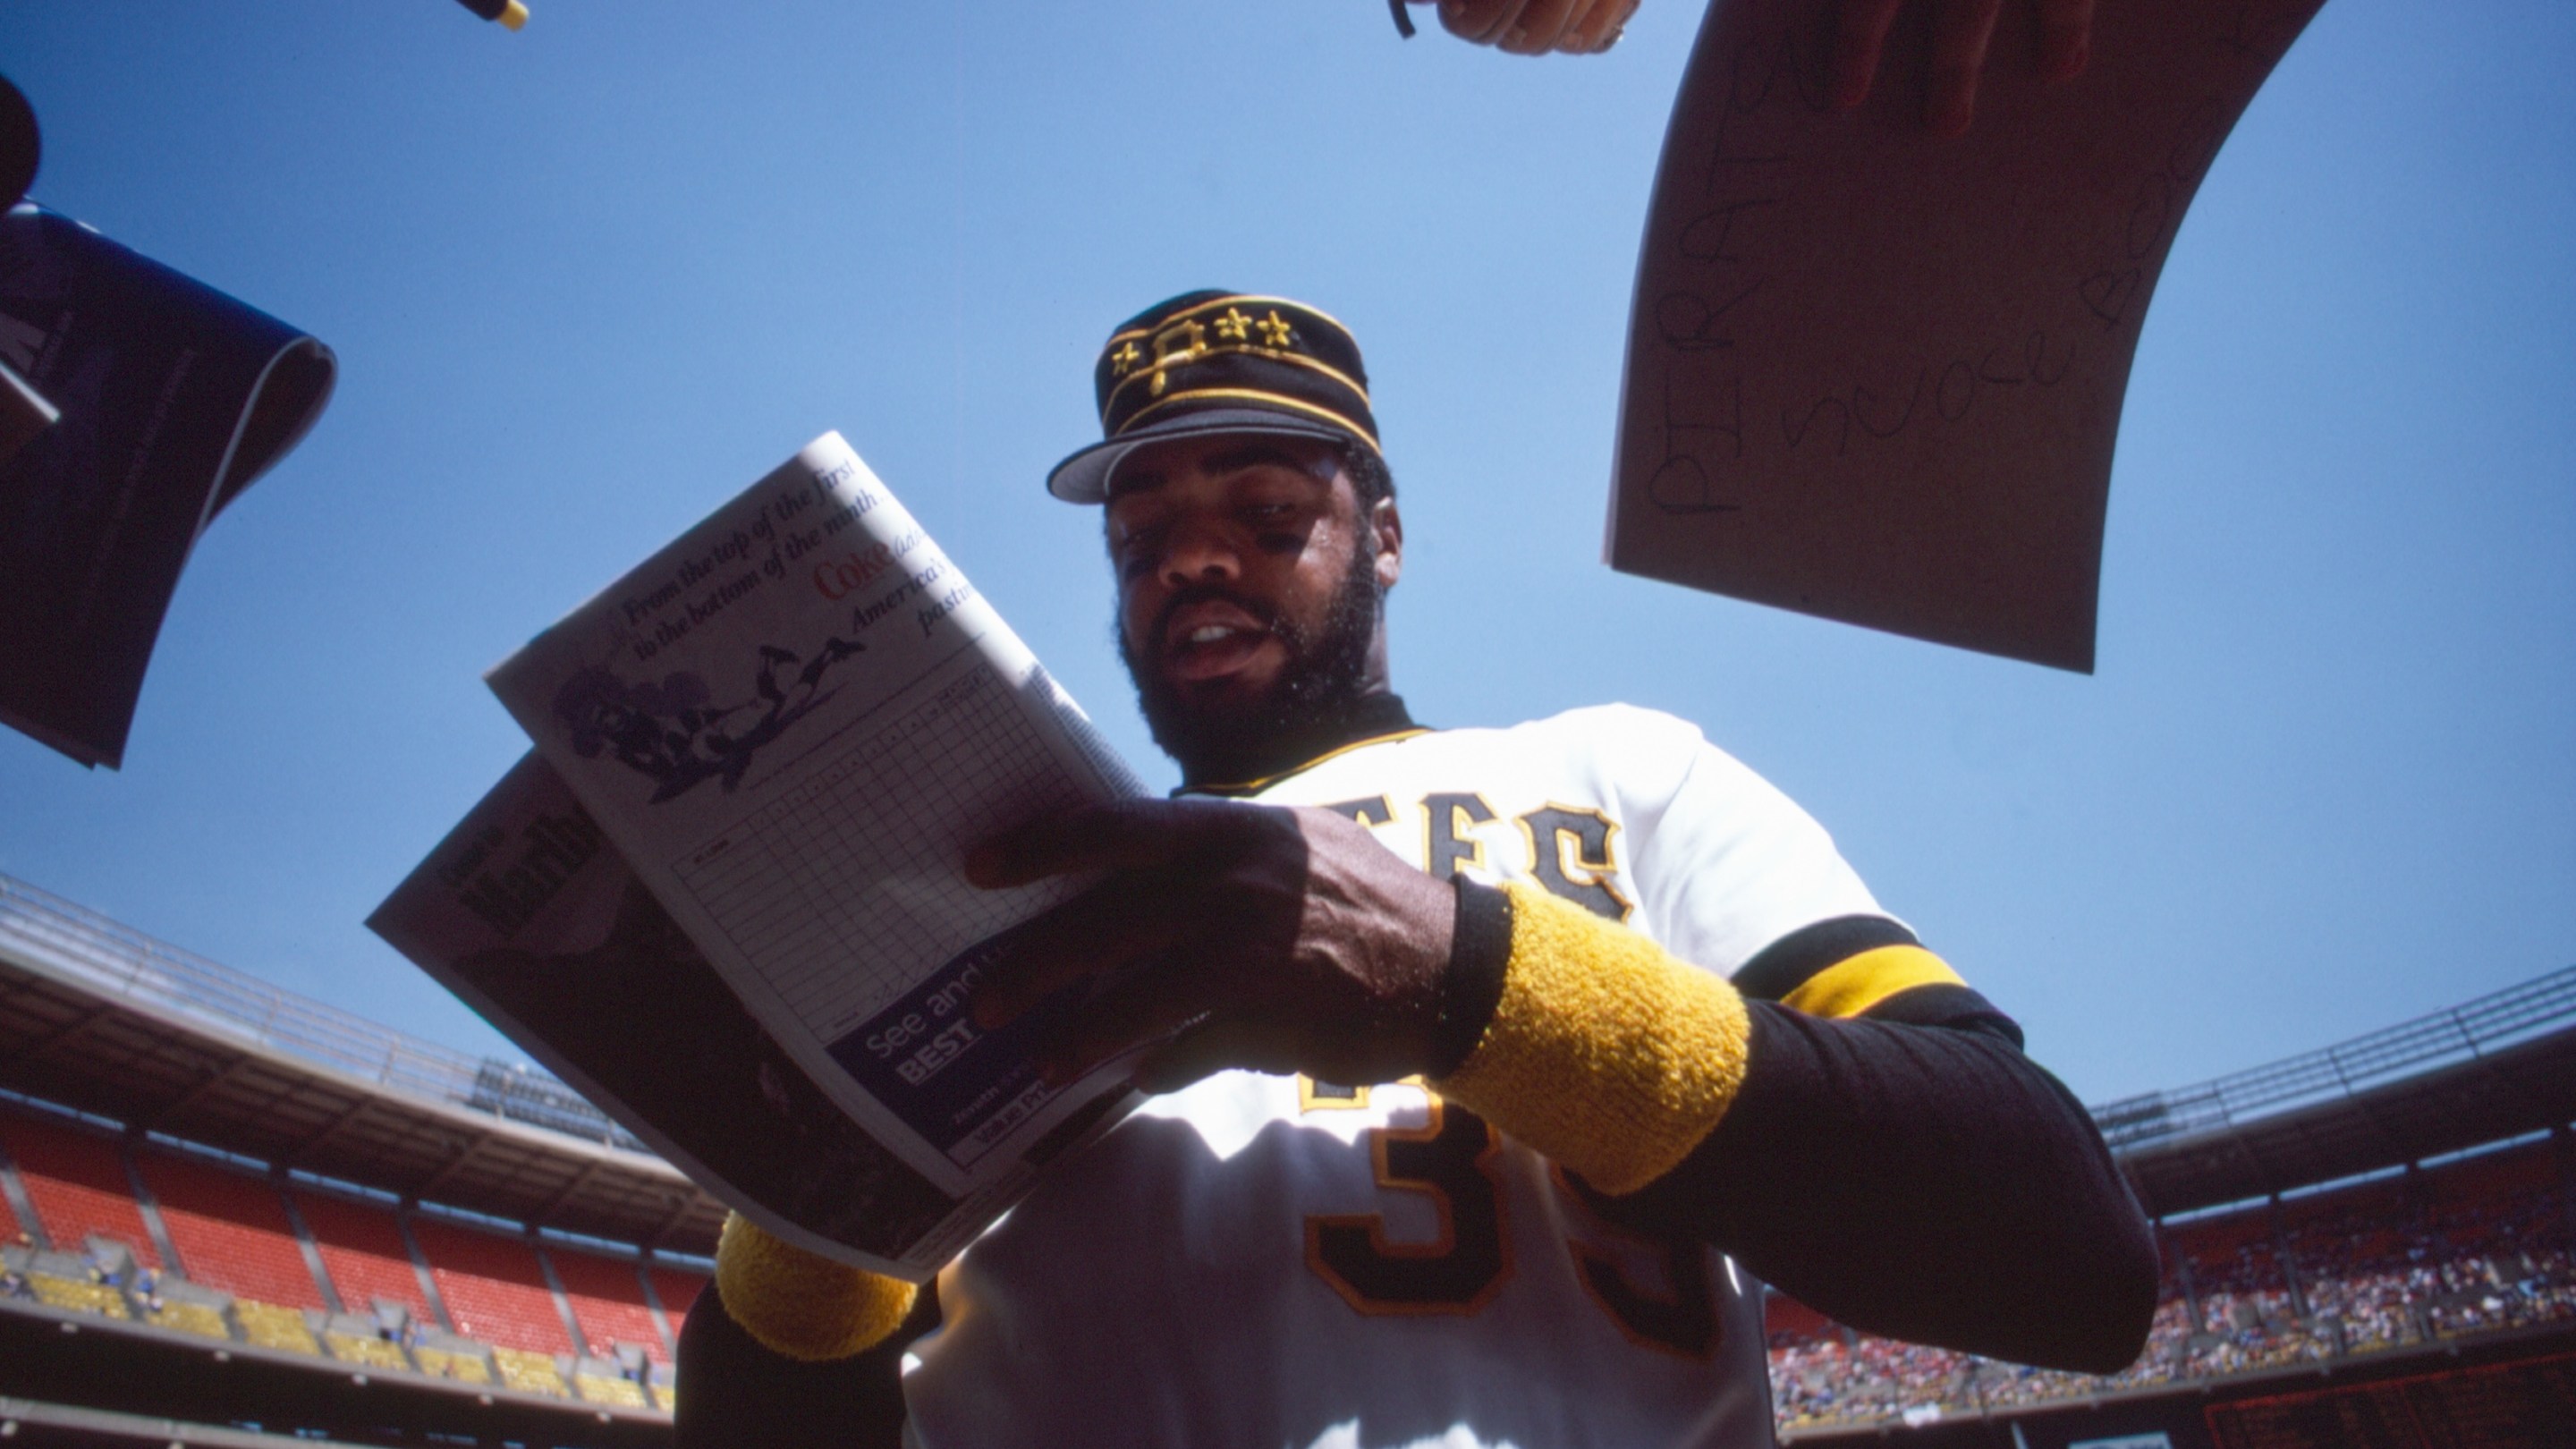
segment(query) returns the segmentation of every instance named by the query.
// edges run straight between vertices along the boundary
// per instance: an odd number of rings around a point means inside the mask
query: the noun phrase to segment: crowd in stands
[[[668,1413],[672,1408],[672,1352],[682,1316],[705,1283],[702,1264],[544,1242],[245,1172],[14,1112],[0,1118],[0,1298],[315,1359],[346,1370],[409,1373],[592,1405]],[[2125,1371],[2104,1377],[2043,1370],[1860,1334],[1775,1294],[1765,1314],[1775,1412],[1783,1428],[1864,1426],[1952,1417],[2438,1344],[2576,1318],[2576,1198],[2555,1143],[2538,1142],[2337,1189],[2162,1226],[2165,1288],[2144,1353]]]
[[[672,1351],[681,1320],[705,1280],[697,1265],[508,1235],[302,1184],[293,1185],[88,1132],[70,1123],[0,1112],[0,1285],[0,1298],[318,1360],[344,1371],[392,1371],[600,1406],[668,1413],[672,1408]]]
[[[1926,1420],[2141,1389],[2454,1341],[2467,1336],[2576,1320],[2576,1209],[2552,1143],[2541,1142],[2359,1185],[2162,1228],[2166,1287],[2145,1350],[2126,1371],[2106,1377],[2043,1370],[1861,1335],[1776,1295],[1766,1316],[1775,1411],[1782,1428],[1873,1425]]]

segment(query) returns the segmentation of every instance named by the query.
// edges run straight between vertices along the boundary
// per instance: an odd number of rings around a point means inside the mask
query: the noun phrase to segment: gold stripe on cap
[[[1265,406],[1307,413],[1358,437],[1374,449],[1378,447],[1377,438],[1352,419],[1323,407],[1268,391],[1238,388],[1201,388],[1171,393],[1139,410],[1127,419],[1118,436],[1122,436],[1147,415],[1179,401],[1203,398],[1232,398],[1258,401]]]
[[[1289,307],[1310,314],[1332,324],[1347,336],[1355,336],[1349,327],[1334,316],[1306,303],[1289,298],[1257,294],[1235,294],[1216,298],[1169,315],[1150,326],[1125,329],[1113,334],[1104,347],[1113,346],[1123,339],[1148,337],[1182,319],[1213,308],[1247,303],[1259,305]]]
[[[1251,354],[1298,365],[1323,373],[1356,394],[1364,406],[1373,406],[1365,388],[1345,374],[1325,362],[1303,355],[1280,351],[1246,343],[1231,343],[1208,346],[1184,359],[1177,359],[1159,366],[1150,358],[1143,360],[1113,387],[1100,408],[1104,424],[1124,388],[1157,372],[1195,364],[1223,354]]]

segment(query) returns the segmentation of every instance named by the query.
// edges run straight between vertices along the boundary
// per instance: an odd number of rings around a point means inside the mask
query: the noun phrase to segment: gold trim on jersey
[[[1238,796],[1254,794],[1348,753],[1374,745],[1398,741],[1432,732],[1428,727],[1410,726],[1402,729],[1346,743],[1289,769],[1248,782],[1234,783],[1213,783],[1189,787],[1182,793],[1207,795]]]
[[[1571,888],[1598,888],[1620,907],[1615,919],[1624,923],[1634,914],[1635,902],[1619,887],[1616,842],[1622,824],[1598,807],[1570,805],[1551,798],[1539,806],[1514,817],[1529,847],[1530,868],[1546,882],[1541,862],[1552,861],[1560,878]],[[1554,838],[1543,847],[1531,817],[1550,812],[1571,816],[1588,816],[1603,825],[1602,858],[1597,861],[1583,857],[1581,836],[1573,836],[1573,866],[1586,873],[1579,877],[1568,867],[1566,839],[1571,832],[1559,825],[1550,832]]]
[[[1817,972],[1781,999],[1781,1005],[1815,1016],[1838,1018],[1857,1017],[1889,998],[1909,989],[1931,985],[1966,985],[1962,977],[1937,955],[1919,946],[1891,945],[1864,951]]]
[[[1487,842],[1475,833],[1478,827],[1496,823],[1500,817],[1480,792],[1434,792],[1422,798],[1423,825],[1422,864],[1424,869],[1442,879],[1469,869],[1488,876],[1496,873],[1487,855]],[[1458,850],[1446,863],[1438,859],[1438,845],[1444,824],[1449,843]],[[1439,816],[1444,809],[1450,816],[1444,823]]]
[[[1322,1083],[1301,1073],[1297,1078],[1300,1112],[1355,1110],[1365,1110],[1370,1106],[1371,1088],[1366,1085],[1350,1086]]]
[[[1371,1105],[1372,1087],[1368,1085],[1348,1086],[1320,1082],[1303,1074],[1297,1077],[1300,1111],[1367,1109]],[[1438,1098],[1419,1073],[1401,1078],[1391,1085],[1414,1088],[1423,1092],[1428,1100],[1436,1104]]]
[[[1564,1241],[1586,1295],[1630,1343],[1687,1361],[1703,1362],[1712,1357],[1725,1338],[1725,1310],[1710,1280],[1710,1248],[1687,1236],[1663,1242],[1606,1220],[1568,1178],[1562,1164],[1549,1164],[1549,1174],[1563,1201],[1594,1238],[1608,1240],[1609,1249],[1570,1231]],[[1673,1315],[1669,1328],[1705,1332],[1705,1342],[1681,1342],[1654,1331],[1655,1324],[1640,1324],[1604,1289],[1605,1276],[1651,1311]],[[1660,1254],[1668,1291],[1658,1292],[1637,1282],[1614,1248],[1633,1256]]]
[[[1434,1093],[1429,1096],[1426,1122],[1416,1128],[1376,1127],[1367,1132],[1375,1181],[1383,1189],[1419,1193],[1431,1198],[1437,1225],[1436,1235],[1428,1242],[1391,1242],[1383,1214],[1312,1214],[1305,1217],[1306,1257],[1309,1269],[1355,1310],[1369,1316],[1464,1316],[1480,1311],[1515,1275],[1516,1265],[1510,1222],[1507,1185],[1497,1165],[1501,1152],[1501,1135],[1471,1112],[1454,1112]],[[1364,1233],[1367,1253],[1377,1266],[1439,1263],[1461,1250],[1458,1217],[1452,1189],[1468,1183],[1445,1184],[1436,1177],[1395,1170],[1389,1159],[1394,1145],[1436,1146],[1451,1127],[1471,1125],[1484,1139],[1465,1171],[1480,1181],[1482,1201],[1490,1205],[1490,1214],[1479,1214],[1479,1236],[1490,1231],[1495,1256],[1490,1273],[1469,1293],[1454,1297],[1436,1291],[1414,1296],[1382,1296],[1349,1279],[1332,1263],[1324,1241],[1327,1233]]]

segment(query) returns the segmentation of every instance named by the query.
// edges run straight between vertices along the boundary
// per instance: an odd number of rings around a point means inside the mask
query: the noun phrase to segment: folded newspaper
[[[1075,894],[1079,879],[987,892],[963,880],[970,845],[1041,813],[1137,793],[1137,782],[1035,657],[837,433],[826,435],[495,669],[488,682],[537,745],[369,919],[373,929],[730,1206],[791,1243],[877,1271],[923,1280],[1026,1192],[1048,1160],[1117,1120],[1133,1097],[1115,1064],[1058,1089],[1040,1079],[1028,1048],[1067,1002],[984,1033],[965,1012],[981,971],[1013,928]]]

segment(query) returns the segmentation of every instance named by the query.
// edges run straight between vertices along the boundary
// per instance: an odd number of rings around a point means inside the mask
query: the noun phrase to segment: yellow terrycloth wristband
[[[909,1315],[918,1291],[914,1284],[854,1268],[796,1248],[735,1214],[728,1214],[719,1239],[714,1281],[725,1313],[764,1347],[794,1360],[815,1362],[849,1357],[884,1341]]]
[[[1478,1044],[1456,1071],[1433,1084],[1439,1092],[1476,1112],[1504,1132],[1615,1196],[1642,1188],[1678,1165],[1721,1121],[1745,1076],[1751,1026],[1742,998],[1726,980],[1677,960],[1645,936],[1524,881],[1506,885],[1511,907],[1510,949],[1500,1000]]]

